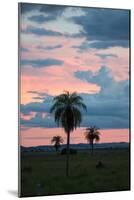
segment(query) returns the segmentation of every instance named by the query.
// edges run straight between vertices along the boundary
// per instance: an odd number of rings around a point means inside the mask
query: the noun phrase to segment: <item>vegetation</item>
[[[77,154],[77,150],[75,149],[70,148],[69,151],[70,154]],[[61,151],[61,155],[65,155],[67,153],[67,149],[65,148],[64,147]]]
[[[71,176],[65,179],[64,167],[65,163],[66,155],[61,155],[54,152],[32,152],[22,153],[21,158],[22,170],[21,179],[22,196],[50,195],[59,194],[94,192],[115,191],[128,190],[130,189],[129,170],[129,149],[115,150],[95,150],[94,148],[95,156],[89,155],[88,151],[84,152],[78,152],[77,155],[70,155],[70,160],[71,164],[70,169]],[[103,167],[97,167],[99,161],[103,162]],[[29,167],[32,170],[24,170]]]
[[[87,141],[91,144],[92,154],[93,155],[94,142],[98,142],[100,139],[100,133],[96,127],[95,126],[93,127],[86,128],[85,137]]]
[[[51,141],[52,145],[54,142],[54,146],[56,150],[56,153],[58,151],[60,147],[63,142],[63,138],[60,136],[54,136]]]
[[[54,97],[53,102],[54,100],[53,106],[52,106],[50,111],[52,114],[52,112],[54,113],[55,121],[58,125],[59,126],[63,127],[67,136],[67,148],[66,167],[66,176],[69,176],[69,153],[70,137],[70,133],[79,126],[80,126],[82,119],[81,109],[87,110],[86,109],[86,107],[81,96],[77,95],[77,93],[76,92],[72,93],[70,93],[67,91],[64,92],[64,93]]]

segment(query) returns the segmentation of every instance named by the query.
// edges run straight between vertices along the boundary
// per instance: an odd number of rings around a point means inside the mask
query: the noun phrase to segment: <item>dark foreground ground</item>
[[[34,153],[23,153],[21,156],[21,195],[22,197],[26,196],[47,195],[61,194],[78,193],[101,192],[110,191],[130,190],[129,179],[129,150],[125,149],[123,150],[100,150],[95,151],[93,156],[88,152],[78,152],[77,155],[70,155],[70,176],[68,177],[65,176],[65,167],[66,155],[62,155],[54,153],[32,152]],[[103,168],[97,168],[96,166],[99,161],[103,162]]]

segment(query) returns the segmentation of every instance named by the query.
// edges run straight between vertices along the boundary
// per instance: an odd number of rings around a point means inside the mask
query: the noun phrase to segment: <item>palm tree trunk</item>
[[[91,153],[93,157],[93,152],[94,148],[93,143],[92,141],[91,148],[91,150],[92,148]]]
[[[67,152],[66,163],[66,175],[68,178],[69,174],[69,158],[70,150],[69,146],[70,142],[70,132],[68,132],[67,135],[67,150],[66,154]]]
[[[56,144],[55,147],[56,153],[58,149]]]

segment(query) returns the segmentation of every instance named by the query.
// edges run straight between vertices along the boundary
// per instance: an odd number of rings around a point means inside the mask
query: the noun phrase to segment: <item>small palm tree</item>
[[[91,144],[92,154],[93,156],[94,142],[94,141],[97,142],[100,140],[100,132],[98,131],[98,127],[97,129],[95,126],[93,127],[86,128],[85,137],[86,140]]]
[[[86,107],[81,96],[79,96],[76,92],[70,93],[67,91],[64,92],[64,93],[57,96],[53,99],[54,102],[52,107],[51,108],[50,112],[53,112],[55,117],[55,122],[60,126],[64,128],[65,132],[67,135],[67,150],[66,169],[66,176],[69,176],[69,156],[70,148],[69,150],[70,140],[70,133],[80,125],[82,121],[82,118],[81,109],[86,109]]]
[[[52,145],[54,142],[54,146],[56,150],[56,152],[57,152],[64,140],[63,139],[61,136],[54,136],[51,141]]]

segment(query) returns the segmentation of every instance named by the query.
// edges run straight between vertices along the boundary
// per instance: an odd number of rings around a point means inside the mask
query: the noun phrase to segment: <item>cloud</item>
[[[32,103],[24,104],[26,105],[22,104],[20,106],[21,113],[23,113],[25,115],[29,115],[33,112],[37,112],[38,114],[38,112],[43,113],[49,112],[50,108],[50,107],[49,103],[43,102],[30,102]]]
[[[33,112],[40,113],[49,113],[50,111],[51,106],[52,104],[53,96],[46,94],[48,93],[43,93],[35,91],[28,91],[28,93],[35,94],[37,98],[40,97],[38,98],[42,98],[43,101],[41,102],[33,102],[26,104],[22,104],[20,105],[20,109],[21,113],[25,115],[29,115]]]
[[[22,14],[25,14],[36,10],[37,11],[41,13],[46,13],[48,14],[53,13],[53,15],[58,15],[62,14],[67,7],[66,6],[50,5],[41,4],[33,3],[20,3],[20,9]]]
[[[39,100],[43,100],[44,101],[48,95],[49,94],[45,93],[34,91],[27,91],[27,93],[33,94],[37,96],[32,97],[32,99]]]
[[[30,51],[26,48],[22,47],[20,49],[21,52],[28,52]]]
[[[41,50],[51,50],[58,49],[63,47],[63,45],[59,44],[58,45],[52,46],[45,46],[47,47],[40,45],[39,44],[36,48],[40,49]]]
[[[95,55],[101,58],[102,59],[111,58],[115,58],[119,57],[115,54],[108,54],[96,53]]]
[[[63,34],[59,31],[55,31],[37,27],[29,26],[22,32],[28,34],[33,34],[37,36],[62,36],[76,38],[85,38],[85,42],[75,48],[79,48],[82,51],[92,48],[99,49],[106,49],[111,47],[120,46],[125,48],[129,47],[129,20],[129,10],[110,9],[90,8],[81,8],[82,15],[77,15],[77,12],[80,8],[75,7],[75,12],[72,10],[76,15],[74,15],[70,14],[70,18],[69,16],[65,18],[64,17],[65,10],[70,10],[68,9],[72,7],[65,6],[51,5],[35,4],[21,3],[21,9],[22,13],[27,13],[36,10],[36,14],[28,17],[28,14],[27,17],[28,19],[39,24],[53,20],[56,21],[57,17],[61,18],[61,22],[64,19],[65,22],[69,22],[75,26],[77,25],[80,29],[78,34]]]
[[[72,17],[68,20],[70,20],[79,25],[83,28],[83,32],[82,30],[81,33],[86,39],[86,42],[81,46],[79,48],[107,48],[115,46],[128,47],[129,45],[129,17],[129,10],[108,9],[89,8],[83,9],[86,12],[85,16],[79,17],[81,16]],[[90,44],[86,45],[87,42],[91,42],[92,41],[97,41]]]
[[[43,100],[44,102],[44,99],[46,103],[46,99],[49,100],[47,99],[52,100],[53,97],[49,95],[45,92],[29,91],[27,93],[33,94],[37,95],[31,98],[34,99],[39,100]]]
[[[98,94],[100,98],[101,95],[105,95],[111,98],[114,92],[119,97],[120,93],[122,96],[122,94],[126,96],[128,99],[129,86],[129,82],[128,80],[122,81],[118,81],[114,80],[113,76],[109,68],[105,66],[102,66],[99,70],[98,72],[94,73],[90,71],[77,71],[74,73],[77,78],[84,80],[88,81],[86,82],[94,83],[98,84],[101,88],[100,94]],[[116,96],[115,97],[116,99]]]
[[[95,124],[96,124],[102,127],[113,128],[111,127],[117,128],[117,127],[124,128],[128,128],[129,126],[129,81],[127,80],[118,82],[114,80],[110,71],[107,67],[103,66],[97,73],[93,73],[90,71],[77,71],[75,74],[76,77],[91,83],[95,83],[102,87],[100,93],[92,95],[84,94],[82,95],[85,102],[87,102],[88,112],[87,116],[89,117],[89,122],[91,119],[91,123],[93,123],[93,119],[97,118],[94,120]],[[101,119],[105,118],[105,122]],[[110,126],[110,124],[114,125]]]
[[[75,38],[81,37],[84,42],[80,43],[78,39],[74,44],[80,44],[72,47],[77,48],[81,51],[84,51],[90,49],[105,49],[118,46],[125,47],[129,47],[129,11],[121,10],[103,9],[83,8],[83,15],[77,15],[77,12],[67,11],[65,16],[63,13],[67,7],[63,6],[52,6],[46,5],[21,3],[21,12],[26,16],[24,21],[23,33],[36,36],[38,42],[44,36],[57,36],[59,41],[60,36]],[[83,113],[83,121],[81,126],[95,125],[101,128],[129,128],[129,80],[121,81],[116,81],[106,66],[102,66],[99,71],[93,73],[90,71],[76,71],[74,74],[75,78],[79,79],[84,82],[93,83],[101,87],[100,92],[95,94],[79,94],[84,98],[84,102],[87,106],[87,113]],[[48,94],[37,91],[28,91],[35,100],[40,100],[40,102],[32,102],[25,104],[21,104],[21,113],[28,116],[21,119],[21,124],[24,127],[57,127],[53,116],[49,114],[52,103],[53,96],[49,96]],[[29,65],[36,68],[46,67],[56,65],[62,66],[64,62],[62,60],[49,58],[47,59],[22,59],[21,62],[22,66]],[[52,41],[53,45],[40,45],[35,47],[41,50],[50,50],[62,48],[61,44],[54,45],[53,40]],[[99,53],[95,55],[98,56],[102,59],[111,58],[115,58],[118,56],[114,52],[109,54]],[[48,28],[53,27],[50,30],[42,27],[42,23],[55,19],[56,23],[59,16],[59,27],[55,22],[55,27],[53,26],[53,22],[48,24]],[[72,31],[66,31],[66,25],[68,21],[67,29],[70,28],[69,22],[71,22],[71,27],[76,26],[76,30]],[[36,22],[35,26],[26,26],[31,23],[26,19]],[[74,55],[76,59],[85,59],[78,55]],[[21,51],[27,51],[27,48],[22,48]],[[47,113],[47,116],[44,117],[43,113]],[[24,37],[28,35],[23,35]],[[30,42],[34,39],[32,38]],[[34,116],[31,114],[34,113]]]
[[[56,16],[60,16],[65,10],[67,7],[68,6],[58,5],[42,5],[40,8],[40,12],[50,14],[50,13],[54,15],[56,18]]]
[[[95,94],[91,94],[81,93],[81,95],[87,107],[87,112],[82,111],[83,120],[81,126],[86,127],[90,125],[95,125],[101,128],[129,128],[129,91],[129,80],[121,81],[115,81],[112,76],[111,71],[103,65],[97,73],[93,73],[90,71],[79,71],[75,72],[75,76],[80,79],[91,83],[95,83],[101,86],[101,91]],[[21,105],[21,112],[24,114],[30,115],[30,113],[34,112],[39,114],[29,120],[21,119],[21,125],[28,127],[57,127],[57,125],[54,121],[54,116],[49,114],[52,104],[53,96],[50,96],[45,93],[38,92],[34,91],[28,91],[34,94],[43,99],[44,97],[44,101],[31,103],[25,105]],[[47,112],[48,116],[44,118],[42,114]]]
[[[27,34],[33,34],[33,35],[42,37],[45,36],[54,36],[59,37],[61,36],[69,38],[80,38],[82,37],[80,33],[74,33],[72,34],[68,33],[64,33],[64,34],[60,32],[56,31],[53,31],[48,29],[42,28],[31,26],[27,26],[26,28],[22,30],[22,33]]]
[[[83,125],[82,123],[83,127],[93,126],[96,125],[98,127],[102,129],[123,129],[130,128],[129,125],[129,118],[124,119],[120,117],[116,116],[98,115],[90,115],[86,117],[84,115]]]
[[[27,93],[35,94],[41,96],[45,97],[43,98],[48,97],[46,98],[50,97],[52,97],[45,92],[41,92],[35,91],[30,90],[32,91],[27,91]]]
[[[41,14],[39,15],[35,15],[28,17],[29,20],[33,22],[35,22],[41,24],[45,22],[52,21],[50,20],[55,20],[55,16],[53,15],[51,15],[45,16]]]
[[[32,26],[28,26],[26,29],[22,30],[22,33],[29,34],[33,34],[39,36],[62,36],[62,33],[55,31],[49,30],[44,28],[40,28]]]
[[[40,6],[39,4],[25,3],[21,3],[19,4],[20,6],[20,10],[21,14],[25,14],[35,10],[37,10],[41,7]]]
[[[38,113],[40,112],[36,113],[35,117],[31,118],[30,120],[26,120],[21,118],[20,122],[21,124],[22,125],[26,127],[33,127],[31,128],[36,127],[42,127],[46,128],[44,127],[48,128],[51,127],[55,127],[55,125],[53,117],[50,117],[49,115],[45,117],[43,117],[42,113]]]
[[[49,59],[40,59],[34,60],[22,59],[21,62],[22,67],[23,66],[27,65],[31,65],[32,67],[37,68],[46,67],[56,65],[63,65],[63,61],[61,60],[56,59],[52,59],[48,58]]]
[[[118,47],[119,46],[125,48],[127,48],[129,45],[129,41],[127,40],[122,40],[124,41],[120,40],[117,40],[113,41],[100,41],[91,43],[88,47],[88,44],[86,47],[87,47],[98,49],[105,49],[113,47]],[[84,48],[84,43],[83,45],[83,50]]]
[[[79,52],[84,52],[90,49],[106,49],[114,47],[119,47],[117,46],[121,47],[126,48],[129,46],[129,41],[127,40],[121,41],[123,40],[120,40],[116,41],[94,41],[90,42],[86,41],[85,43],[85,41],[83,42],[79,45],[73,45],[72,48],[80,49],[79,50]]]
[[[118,82],[114,80],[110,71],[107,67],[104,66],[96,73],[95,74],[90,71],[77,71],[75,74],[76,77],[83,80],[91,83],[95,83],[102,87],[100,92],[101,93],[89,95],[91,94],[81,94],[83,98],[86,103],[88,110],[87,116],[84,116],[85,120],[83,125],[87,125],[88,120],[90,124],[95,124],[103,128],[128,128],[129,126],[129,81],[127,80]]]

